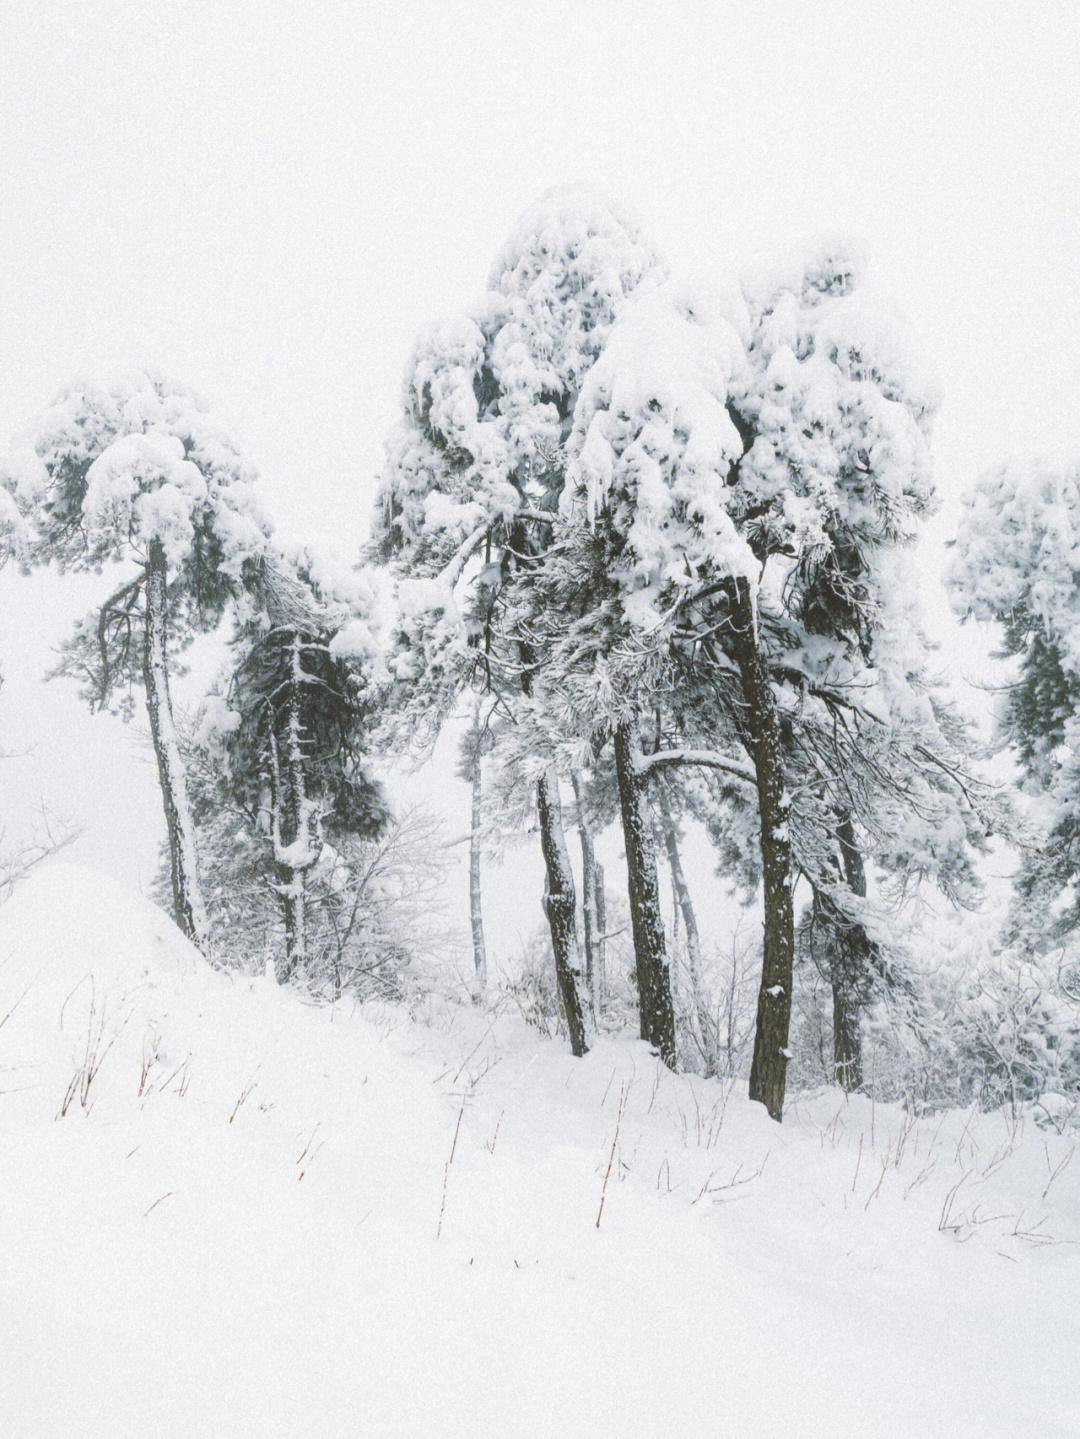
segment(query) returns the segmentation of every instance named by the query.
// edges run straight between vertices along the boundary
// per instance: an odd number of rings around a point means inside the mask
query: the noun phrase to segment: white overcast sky
[[[1080,434],[1080,6],[1069,3],[716,3],[333,3],[329,0],[4,0],[0,51],[0,443],[72,375],[133,362],[155,364],[196,385],[212,402],[262,471],[266,504],[287,531],[356,545],[363,531],[411,340],[419,324],[472,299],[516,214],[554,183],[592,180],[628,201],[676,268],[727,267],[750,251],[825,230],[853,232],[922,335],[945,386],[936,455],[948,529],[951,498],[993,459],[1026,446],[1076,445]]]

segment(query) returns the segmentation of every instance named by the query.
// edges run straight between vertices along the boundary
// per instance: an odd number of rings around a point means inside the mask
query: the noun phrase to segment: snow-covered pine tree
[[[283,911],[284,945],[274,967],[280,983],[310,968],[306,918],[309,875],[324,858],[325,845],[338,846],[348,838],[375,839],[389,818],[381,788],[368,772],[367,749],[381,678],[377,587],[365,575],[347,572],[303,552],[292,556],[264,555],[252,571],[232,641],[232,660],[216,694],[204,707],[199,742],[222,757],[219,775],[222,801],[260,818],[259,832],[274,869],[274,886]]]
[[[694,560],[687,552],[695,486],[708,490],[707,471],[724,476],[740,449],[740,438],[726,411],[725,351],[709,347],[716,334],[689,326],[667,287],[640,296],[614,327],[581,391],[567,448],[568,464],[558,541],[530,583],[520,623],[548,660],[541,676],[545,706],[586,744],[601,734],[613,739],[620,812],[627,859],[642,1033],[671,1064],[675,1059],[675,1022],[656,859],[656,832],[647,797],[641,730],[647,724],[652,734],[654,712],[670,700],[669,634],[660,634],[653,603],[675,575],[690,577]],[[716,534],[715,558],[721,569],[728,559],[751,575],[757,568],[752,553],[714,504],[723,536]],[[731,331],[726,356],[737,364],[742,356],[739,338]],[[663,396],[681,396],[665,416]],[[657,561],[664,574],[650,578],[647,571]]]
[[[200,945],[205,939],[205,916],[199,888],[193,831],[169,688],[174,652],[198,632],[218,625],[227,601],[241,589],[249,571],[265,550],[268,529],[256,506],[252,486],[254,473],[193,391],[156,373],[132,372],[105,384],[69,386],[21,438],[9,467],[28,526],[27,563],[55,563],[61,570],[95,569],[118,562],[123,568],[123,582],[75,632],[60,670],[83,678],[93,704],[104,705],[119,687],[144,687],[168,834],[174,915],[183,932]]]
[[[949,578],[954,604],[960,614],[1000,626],[1003,655],[1014,661],[1016,677],[1003,694],[998,717],[998,743],[1011,747],[1020,767],[1025,789],[1034,801],[1041,842],[1024,847],[1009,938],[1040,954],[1063,947],[1067,970],[1077,968],[1080,915],[1080,667],[1080,462],[1029,455],[989,470],[966,497]]]
[[[859,266],[843,244],[818,246],[789,269],[747,283],[751,382],[737,401],[739,423],[750,444],[739,467],[740,523],[763,562],[762,621],[774,677],[798,696],[798,713],[782,723],[795,850],[800,871],[813,888],[816,919],[829,934],[836,1076],[851,1087],[859,1076],[859,1007],[894,972],[878,938],[885,930],[866,893],[866,857],[872,857],[897,891],[930,876],[952,900],[969,901],[976,887],[970,859],[994,817],[986,790],[967,775],[971,751],[964,728],[934,677],[933,659],[919,623],[909,549],[920,519],[934,503],[928,439],[937,398],[888,303],[860,286]]]
[[[375,524],[375,552],[396,564],[403,577],[398,645],[391,660],[399,685],[403,728],[437,730],[468,685],[488,688],[510,711],[529,710],[540,656],[507,623],[518,578],[540,563],[552,532],[547,516],[556,510],[562,467],[548,463],[567,435],[580,387],[630,296],[663,278],[663,265],[633,224],[604,198],[576,189],[551,192],[523,216],[493,268],[487,293],[469,315],[421,332],[406,378],[403,418],[391,438]],[[587,1049],[587,1014],[576,931],[574,882],[563,827],[558,768],[549,756],[532,777],[547,875],[545,906],[572,1049],[578,1055]]]
[[[753,785],[757,799],[765,912],[765,946],[751,1091],[779,1119],[783,1105],[794,949],[793,885],[800,869],[835,895],[852,893],[835,861],[845,806],[875,817],[877,847],[887,849],[882,813],[895,821],[908,801],[900,832],[922,846],[897,864],[907,875],[952,863],[966,874],[965,847],[981,825],[946,743],[940,709],[914,678],[924,654],[912,654],[909,597],[895,559],[931,499],[927,434],[932,399],[898,347],[889,318],[856,295],[854,270],[843,252],[827,249],[743,296],[662,290],[633,306],[615,326],[581,393],[569,446],[571,460],[562,509],[570,528],[546,574],[552,669],[579,716],[605,714],[623,741],[622,782],[640,788],[649,772],[691,762]],[[670,745],[634,754],[629,738],[645,710],[665,716]],[[834,608],[829,625],[815,611],[825,594]],[[801,769],[792,759],[795,735],[802,737]]]

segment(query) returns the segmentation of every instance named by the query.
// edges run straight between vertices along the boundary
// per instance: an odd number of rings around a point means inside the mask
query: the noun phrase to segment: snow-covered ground
[[[0,913],[0,1416],[5,1439],[363,1436],[688,1436],[888,1436],[892,1439],[1062,1439],[1080,1432],[1077,1297],[1080,1287],[1080,1166],[1073,1132],[973,1113],[921,1118],[830,1092],[794,1101],[781,1128],[735,1089],[665,1072],[642,1044],[606,1039],[582,1062],[525,1028],[518,1017],[429,1005],[427,1012],[317,1007],[265,980],[233,981],[209,969],[156,908],[89,868],[59,864],[27,881]]]

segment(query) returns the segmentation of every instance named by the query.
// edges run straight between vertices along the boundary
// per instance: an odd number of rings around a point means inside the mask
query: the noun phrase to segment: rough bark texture
[[[597,915],[596,866],[593,838],[585,817],[583,805],[583,786],[576,772],[573,776],[573,784],[577,814],[577,821],[582,853],[582,908],[585,957],[585,974],[593,1020],[597,1018],[599,1011],[598,987],[597,980],[598,969],[596,951],[599,934]]]
[[[279,983],[285,984],[303,963],[306,946],[305,923],[305,899],[302,873],[285,869],[280,875],[282,887],[281,896],[284,921],[285,943],[284,954],[279,954],[275,963],[275,975]]]
[[[732,619],[729,641],[739,671],[744,704],[744,739],[754,767],[759,807],[764,890],[764,954],[749,1091],[751,1099],[764,1103],[772,1119],[781,1121],[786,1082],[794,952],[793,877],[788,829],[788,802],[784,792],[781,739],[775,703],[766,662],[758,642],[756,619],[749,582],[738,578],[731,583]]]
[[[580,1057],[587,1052],[586,1019],[581,996],[580,960],[577,943],[575,890],[563,828],[556,778],[550,772],[537,780],[537,801],[542,849],[546,867],[547,882],[544,901],[552,942],[557,982],[566,1018],[572,1053]]]
[[[638,742],[632,726],[626,722],[616,727],[614,741],[616,765],[628,874],[628,885],[638,984],[641,1037],[656,1047],[664,1063],[674,1068],[676,1056],[674,1014],[656,863],[647,820],[645,780],[637,771]]]
[[[471,779],[471,822],[469,860],[470,909],[476,987],[474,997],[478,1003],[482,1000],[487,988],[487,960],[482,911],[481,838],[482,810],[482,773],[479,732],[478,711]]]
[[[541,843],[546,869],[545,910],[551,936],[557,983],[562,1000],[573,1055],[580,1057],[587,1052],[586,1015],[581,996],[583,978],[577,939],[575,890],[563,826],[557,776],[552,769],[537,780],[537,804]],[[531,691],[531,677],[536,661],[531,645],[523,639],[518,645],[522,669],[522,691],[527,697]],[[523,552],[524,542],[520,534],[517,539],[518,552]]]
[[[718,1071],[718,1062],[715,1027],[708,1010],[701,987],[701,947],[696,915],[682,865],[676,830],[667,803],[661,798],[660,804],[664,823],[665,844],[676,902],[682,916],[686,937],[688,967],[691,993],[698,1025],[701,1045],[707,1076],[715,1075]]]
[[[837,1082],[847,1091],[859,1090],[863,1082],[860,1021],[861,996],[874,955],[873,944],[861,926],[850,922],[837,929],[832,978],[834,1034],[834,1061]],[[847,887],[852,894],[864,899],[867,891],[865,869],[850,816],[843,815],[837,829],[837,839]]]
[[[207,923],[198,881],[193,824],[189,808],[184,768],[174,723],[168,684],[167,638],[167,565],[161,541],[153,540],[150,545],[145,584],[145,637],[143,666],[148,715],[162,796],[168,837],[174,917],[182,932],[200,948],[206,947]]]

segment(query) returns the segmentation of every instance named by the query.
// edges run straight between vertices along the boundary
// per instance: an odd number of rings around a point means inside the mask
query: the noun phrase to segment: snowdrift
[[[140,1042],[163,1026],[181,996],[188,1003],[194,994],[207,991],[217,980],[199,954],[161,910],[112,879],[80,865],[56,864],[30,877],[0,910],[0,1090],[23,1093],[41,1091],[63,1071],[100,1062],[123,1038]]]
[[[1080,1183],[1074,1131],[999,1113],[915,1116],[831,1092],[795,1097],[782,1128],[746,1099],[744,1086],[669,1074],[640,1041],[605,1039],[581,1062],[507,1014],[432,1005],[421,1023],[398,1008],[317,1007],[265,980],[232,980],[211,970],[153,905],[87,871],[59,865],[28,882],[1,910],[0,1130],[0,1427],[6,1439],[306,1439],[488,1439],[601,1439],[766,1439],[856,1433],[868,1439],[1071,1439],[1080,1429],[1077,1375]]]

